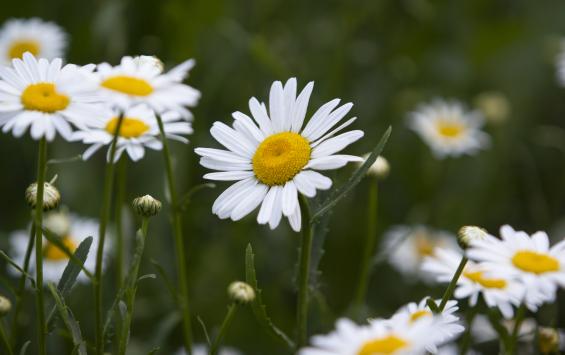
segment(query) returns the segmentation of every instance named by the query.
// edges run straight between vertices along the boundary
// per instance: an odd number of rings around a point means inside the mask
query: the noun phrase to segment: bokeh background
[[[555,61],[565,29],[564,1],[480,0],[463,2],[416,0],[381,1],[293,0],[121,0],[117,1],[29,0],[3,2],[0,21],[15,17],[39,17],[57,22],[71,35],[67,61],[82,64],[106,61],[116,64],[122,55],[155,54],[169,67],[191,57],[198,61],[187,82],[204,93],[195,110],[194,132],[189,145],[174,144],[176,175],[182,193],[202,182],[203,172],[193,151],[196,146],[217,146],[208,133],[213,121],[231,122],[231,111],[247,111],[247,101],[252,95],[266,101],[271,82],[297,76],[301,88],[309,81],[316,81],[309,112],[335,96],[354,103],[351,115],[360,117],[355,125],[365,131],[365,137],[348,150],[357,155],[371,150],[389,125],[394,129],[384,153],[392,165],[391,175],[379,185],[378,235],[394,224],[424,224],[454,232],[462,225],[480,225],[495,233],[504,222],[526,231],[547,230],[556,241],[565,235],[565,90],[557,85]],[[192,308],[213,333],[222,320],[228,300],[225,289],[231,281],[244,278],[244,252],[248,242],[254,246],[259,283],[270,314],[276,324],[292,335],[295,316],[295,265],[300,237],[284,223],[275,232],[255,223],[255,214],[237,223],[220,220],[210,212],[213,201],[227,185],[220,183],[216,189],[197,193],[183,216],[187,244]],[[368,181],[364,181],[332,212],[318,279],[319,293],[325,297],[312,302],[312,333],[329,331],[336,317],[346,312],[355,287],[365,233]],[[490,148],[472,157],[436,161],[427,146],[406,127],[406,115],[421,102],[437,97],[458,98],[474,109],[479,95],[495,91],[503,96],[511,110],[505,119],[488,121],[486,129],[492,139]],[[0,137],[0,246],[6,251],[10,231],[27,227],[29,216],[22,193],[35,176],[36,143],[28,137],[19,140],[3,133]],[[180,324],[165,284],[160,277],[142,282],[137,299],[132,339],[132,354],[145,353],[159,345],[162,354],[169,354],[181,345]],[[48,176],[57,175],[65,206],[80,215],[98,217],[104,173],[104,153],[88,161],[50,166]],[[386,317],[404,303],[428,295],[439,297],[444,289],[406,280],[385,262],[378,264],[369,289],[369,315]],[[248,309],[239,312],[225,342],[249,354],[285,354],[284,348],[263,332]],[[143,161],[128,164],[126,202],[146,192],[164,201],[164,166],[159,152],[149,152]],[[156,273],[150,259],[162,265],[171,279],[175,279],[173,241],[165,210],[151,225],[142,273]],[[68,301],[89,340],[93,338],[92,287],[78,285]],[[49,158],[64,158],[79,155],[85,146],[58,141],[50,146]],[[561,290],[558,304],[539,314],[542,324],[558,320],[565,326],[564,296]],[[125,204],[127,241],[132,244],[138,220]],[[106,302],[111,302],[115,282],[111,266],[106,278]],[[354,171],[350,166],[332,175],[337,186]],[[49,342],[63,353],[71,348],[54,335]],[[7,293],[14,280],[1,271],[2,292]],[[197,342],[204,342],[204,335],[195,318],[193,328]],[[21,342],[34,337],[33,322],[22,335]],[[33,317],[33,298],[27,295],[27,313]]]

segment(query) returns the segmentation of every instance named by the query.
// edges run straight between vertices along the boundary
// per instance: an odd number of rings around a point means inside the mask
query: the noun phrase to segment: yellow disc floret
[[[12,43],[13,44],[9,47],[8,54],[9,59],[21,59],[24,53],[28,52],[37,57],[40,52],[40,45],[36,41],[30,40],[20,40]]]
[[[101,86],[106,88],[112,90],[120,92],[124,94],[135,96],[146,96],[150,95],[153,91],[153,87],[146,80],[134,77],[123,75],[115,76],[105,79],[101,84]]]
[[[542,253],[535,252],[526,250],[516,252],[512,259],[513,265],[522,270],[528,272],[538,274],[543,274],[543,273],[559,271],[560,267],[559,261],[555,258],[549,255]]]
[[[475,271],[473,272],[464,272],[464,276],[470,280],[481,285],[486,288],[490,288],[503,289],[508,285],[504,279],[488,278],[484,276],[482,271]]]
[[[300,172],[309,161],[311,153],[311,148],[307,140],[299,134],[291,132],[282,132],[270,136],[263,141],[258,147],[252,159],[253,169],[255,175],[260,182],[269,186],[282,185],[291,180],[294,176]]]
[[[151,128],[144,122],[136,118],[124,117],[121,124],[120,128],[119,135],[124,138],[136,138],[141,136]],[[106,125],[105,130],[109,133],[113,135],[115,134],[119,120],[119,118],[115,117],[110,120]]]
[[[44,247],[43,252],[44,257],[48,260],[53,261],[60,261],[69,259],[68,255],[56,245],[52,243],[48,242]],[[67,236],[62,238],[61,242],[70,252],[74,252],[78,246],[75,242],[72,237]]]
[[[437,122],[437,129],[440,135],[446,138],[457,138],[462,135],[466,128],[464,124],[457,122],[450,121],[446,120],[441,120]]]
[[[70,103],[69,97],[56,91],[56,86],[51,83],[39,83],[30,85],[21,93],[21,102],[25,109],[28,110],[40,111],[46,113],[53,113],[65,109]]]
[[[360,355],[390,354],[392,354],[408,345],[408,342],[400,338],[393,335],[389,335],[389,336],[369,341],[364,344],[357,354]]]

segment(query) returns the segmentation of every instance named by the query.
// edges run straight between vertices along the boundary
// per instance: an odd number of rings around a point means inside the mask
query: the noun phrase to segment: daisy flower
[[[89,271],[94,272],[96,260],[95,250],[97,249],[98,241],[98,223],[96,220],[80,217],[72,214],[68,215],[64,212],[54,212],[47,215],[44,221],[44,227],[59,235],[63,243],[69,250],[74,251],[85,238],[89,237],[93,237],[92,245],[84,266]],[[58,282],[62,275],[64,270],[68,264],[69,258],[66,253],[44,238],[43,241],[43,271],[44,283],[53,282]],[[25,254],[29,239],[29,232],[22,230],[13,233],[10,237],[10,242],[14,261],[20,266],[24,264]],[[33,276],[35,267],[35,260],[32,256],[30,260],[30,272]],[[80,273],[78,277],[78,282],[85,282],[89,279],[84,273]],[[9,270],[12,274],[19,276],[19,272],[14,268],[10,267]],[[109,250],[108,242],[104,249]]]
[[[37,18],[29,19],[12,19],[7,21],[0,29],[0,64],[9,64],[12,59],[21,59],[24,53],[28,52],[38,58],[53,59],[62,57],[67,43],[67,35],[59,26],[51,22],[47,22]]]
[[[544,232],[537,232],[530,236],[522,231],[516,231],[511,227],[506,225],[500,228],[501,239],[489,235],[486,239],[473,241],[468,252],[469,257],[478,261],[494,273],[503,277],[517,280],[525,286],[523,301],[530,310],[535,311],[543,302],[555,302],[557,287],[565,287],[565,239],[553,246],[550,246],[548,235]]]
[[[512,318],[514,314],[513,305],[519,305],[525,291],[522,284],[512,279],[495,273],[485,265],[476,263],[469,259],[458,281],[454,294],[455,298],[462,299],[469,298],[469,305],[475,307],[481,294],[488,307],[497,307],[506,319]],[[422,270],[434,276],[438,282],[449,283],[453,277],[463,256],[460,252],[451,249],[437,248],[435,251],[435,256],[426,258],[422,266]]]
[[[337,135],[335,134],[351,124],[356,118],[351,119],[333,129],[351,109],[352,104],[348,103],[338,107],[340,100],[335,99],[325,104],[315,112],[308,122],[304,125],[309,98],[313,88],[313,82],[309,83],[297,97],[297,81],[293,77],[284,85],[278,80],[271,85],[268,113],[266,105],[253,98],[248,102],[253,119],[241,112],[233,112],[234,123],[232,127],[220,122],[215,122],[210,130],[213,137],[227,149],[197,148],[196,153],[202,156],[200,162],[204,167],[219,171],[205,175],[204,178],[212,180],[237,181],[221,194],[213,205],[212,211],[222,219],[229,218],[236,221],[242,218],[261,205],[257,220],[261,224],[268,223],[271,229],[277,228],[283,215],[287,217],[293,230],[297,231],[301,230],[301,216],[298,198],[298,192],[310,198],[316,196],[316,190],[325,190],[331,187],[333,181],[315,170],[335,170],[351,162],[363,161],[360,157],[348,155],[335,154],[363,136],[363,131],[356,130]]]
[[[389,261],[394,268],[404,275],[414,280],[433,281],[429,274],[421,270],[422,263],[426,257],[433,257],[435,251],[438,246],[454,249],[458,248],[455,236],[447,231],[435,230],[422,225],[408,226],[401,225],[393,227],[386,232],[384,236],[384,241]]]
[[[137,104],[144,103],[160,114],[169,111],[177,111],[184,119],[189,119],[193,116],[186,107],[192,107],[196,105],[200,97],[201,92],[181,82],[188,76],[189,71],[195,64],[194,60],[187,60],[164,74],[162,66],[157,64],[156,60],[148,60],[147,56],[135,57],[126,56],[121,59],[120,65],[112,66],[107,63],[99,64],[97,70],[101,90],[108,102],[112,102],[117,108],[124,110]]]
[[[114,160],[118,161],[125,150],[133,162],[143,158],[145,154],[145,148],[156,150],[161,150],[162,146],[158,124],[153,111],[147,106],[142,104],[127,109],[124,114],[118,137]],[[100,119],[85,128],[73,133],[72,140],[78,140],[91,145],[82,155],[84,160],[88,159],[103,146],[110,145],[117,128],[120,112],[116,109],[104,113]],[[163,123],[167,138],[177,140],[188,144],[188,140],[180,135],[193,133],[190,123],[185,121],[178,121],[179,115],[175,112],[171,111],[162,115]],[[109,160],[110,149],[108,149],[107,159]]]
[[[409,115],[409,127],[417,133],[431,149],[436,158],[441,159],[449,156],[456,157],[466,154],[471,155],[484,148],[489,144],[489,136],[481,130],[483,123],[483,117],[477,112],[467,112],[461,103],[453,101],[436,100],[430,103],[422,105]]]
[[[99,97],[96,93],[96,85],[92,72],[94,65],[79,67],[72,64],[62,65],[62,60],[58,58],[51,61],[44,59],[37,59],[29,53],[25,53],[23,59],[14,59],[11,67],[0,67],[0,126],[3,126],[3,132],[12,132],[14,136],[19,137],[23,135],[29,127],[33,139],[38,140],[44,136],[48,141],[53,140],[57,132],[68,141],[72,133],[71,123],[78,127],[83,127],[98,116],[100,109]]]

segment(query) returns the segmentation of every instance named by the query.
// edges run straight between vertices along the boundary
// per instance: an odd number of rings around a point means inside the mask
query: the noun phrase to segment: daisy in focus
[[[468,252],[469,257],[479,262],[493,272],[503,277],[517,280],[524,285],[525,291],[523,301],[530,310],[536,311],[541,304],[555,301],[557,287],[565,287],[565,239],[553,246],[550,246],[548,235],[544,232],[537,232],[530,236],[522,231],[516,231],[511,227],[506,225],[500,228],[501,239],[489,235],[486,239],[473,241]]]
[[[522,284],[510,278],[499,275],[491,270],[485,265],[478,264],[470,260],[468,260],[462,273],[457,282],[457,287],[454,292],[454,297],[460,299],[469,298],[469,306],[475,306],[481,294],[488,307],[497,307],[506,319],[512,318],[514,314],[513,306],[519,305],[525,291]],[[452,249],[436,248],[434,253],[434,257],[427,257],[422,266],[422,270],[435,276],[438,282],[449,283],[453,277],[463,256],[460,252]]]
[[[0,67],[0,122],[3,132],[12,132],[15,137],[21,137],[29,127],[32,138],[36,140],[45,137],[48,141],[52,141],[57,133],[67,140],[71,138],[72,132],[71,123],[80,128],[84,126],[98,117],[101,106],[93,73],[94,65],[79,67],[72,64],[62,65],[62,60],[58,58],[51,61],[44,59],[37,59],[29,53],[25,53],[23,59],[14,59],[11,67]]]
[[[33,18],[29,19],[12,19],[7,21],[0,29],[0,64],[4,64],[8,65],[13,59],[22,59],[24,53],[28,52],[38,58],[44,58],[50,60],[63,57],[65,48],[67,44],[67,35],[59,26],[54,23],[44,21],[38,18]]]
[[[328,190],[331,186],[333,181],[315,170],[332,170],[342,167],[349,162],[360,162],[362,158],[350,155],[335,154],[362,137],[363,133],[360,129],[335,135],[356,120],[353,118],[334,128],[345,116],[353,105],[348,103],[338,107],[340,100],[335,99],[325,104],[317,110],[305,125],[305,120],[309,98],[313,88],[313,82],[309,83],[297,97],[297,80],[291,77],[284,86],[279,80],[271,85],[268,112],[266,105],[253,98],[248,102],[252,117],[240,112],[233,112],[234,123],[232,127],[220,122],[215,122],[210,130],[213,137],[227,149],[198,148],[194,151],[202,157],[200,161],[201,165],[217,172],[207,174],[203,177],[210,180],[229,181],[237,181],[222,193],[214,203],[212,211],[222,219],[229,218],[236,221],[244,217],[261,205],[257,220],[260,225],[268,223],[271,229],[277,228],[283,215],[288,218],[293,231],[301,231],[301,214],[298,199],[298,193],[310,198],[316,196],[316,190]]]
[[[386,232],[384,236],[384,247],[390,263],[394,268],[404,275],[413,280],[433,281],[433,279],[428,272],[423,272],[421,268],[422,263],[426,257],[433,257],[437,246],[456,250],[459,248],[457,244],[455,235],[445,231],[435,230],[422,225],[410,226],[406,226],[402,225],[393,227]]]
[[[453,101],[436,100],[430,103],[421,105],[409,115],[409,127],[418,134],[431,149],[436,158],[441,159],[448,157],[457,157],[465,154],[472,155],[478,151],[487,147],[489,143],[489,136],[481,130],[483,123],[483,117],[477,112],[467,112],[461,103]]]
[[[118,136],[114,162],[118,161],[125,151],[133,162],[143,158],[145,154],[145,148],[156,150],[161,150],[162,146],[158,124],[152,109],[143,104],[127,109],[124,113]],[[82,158],[86,160],[102,147],[110,145],[117,129],[120,113],[116,108],[105,113],[102,118],[92,123],[87,127],[73,133],[72,140],[92,145],[83,153]],[[163,114],[162,119],[167,138],[185,143],[189,141],[181,135],[192,134],[191,123],[177,120],[181,117],[173,111]],[[110,148],[107,152],[107,160],[110,160]]]
[[[98,222],[92,219],[84,218],[64,212],[52,212],[47,215],[44,221],[44,227],[60,237],[62,242],[70,251],[74,252],[81,242],[88,237],[93,237],[92,245],[84,266],[89,271],[94,272],[95,264],[96,251],[98,243]],[[69,261],[67,254],[57,246],[44,238],[43,241],[43,271],[44,283],[53,282],[58,282],[62,275]],[[24,264],[26,250],[29,240],[29,232],[23,230],[12,233],[10,240],[13,260],[20,266]],[[35,267],[35,258],[31,257],[29,271],[33,276]],[[78,275],[78,281],[83,283],[88,281],[88,277],[82,272]],[[19,276],[19,271],[11,267],[8,269],[13,274]],[[105,244],[105,252],[110,249],[108,243]]]
[[[107,63],[98,64],[97,73],[101,90],[106,100],[121,110],[123,110],[141,103],[146,104],[159,114],[169,111],[178,112],[183,118],[188,119],[192,118],[192,113],[185,107],[192,107],[196,105],[200,97],[200,91],[182,83],[188,75],[189,70],[195,65],[194,60],[188,60],[163,74],[163,65],[157,58],[148,56],[132,57],[127,56],[122,58],[120,65],[112,66]]]

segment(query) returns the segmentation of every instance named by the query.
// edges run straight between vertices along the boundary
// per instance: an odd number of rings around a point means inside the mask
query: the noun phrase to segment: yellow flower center
[[[153,91],[153,87],[145,80],[139,78],[128,76],[122,75],[111,77],[102,82],[101,86],[111,90],[117,91],[128,95],[139,96],[146,96],[150,95]]]
[[[429,311],[425,310],[421,310],[414,312],[410,317],[410,322],[414,322],[421,318],[425,316],[430,316],[433,314]]]
[[[483,276],[483,272],[479,271],[473,272],[464,272],[463,275],[470,280],[481,285],[486,288],[490,288],[503,289],[505,288],[507,284],[505,280],[501,279],[491,278],[487,278]]]
[[[290,132],[284,132],[268,136],[258,147],[252,159],[253,169],[255,175],[259,181],[269,186],[278,185],[283,185],[301,171],[303,167],[307,164],[310,158],[311,148],[307,140],[299,134]]]
[[[125,117],[122,119],[122,123],[120,127],[119,136],[126,138],[136,138],[141,136],[151,128],[144,122],[135,118]],[[106,125],[105,130],[109,133],[113,135],[115,134],[119,120],[119,118],[115,117],[110,120]]]
[[[437,129],[440,135],[446,138],[457,138],[465,131],[466,127],[462,123],[449,121],[445,120],[440,120],[437,124]]]
[[[26,110],[40,111],[46,113],[53,113],[64,109],[68,106],[70,101],[68,96],[57,92],[54,84],[50,83],[38,83],[29,85],[23,92],[20,99],[22,104]]]
[[[548,272],[560,271],[560,266],[559,261],[555,258],[549,255],[541,253],[526,250],[522,250],[517,252],[513,257],[512,262],[516,267],[524,271],[537,274],[542,274]]]
[[[420,257],[432,256],[434,255],[435,243],[425,236],[417,235],[415,240],[416,248],[417,252]]]
[[[60,261],[69,259],[68,255],[56,245],[49,242],[44,246],[43,253],[44,257],[51,261]],[[69,251],[73,252],[77,249],[77,245],[71,236],[67,236],[62,238],[61,242]]]
[[[38,42],[31,40],[20,40],[14,42],[9,48],[8,53],[8,57],[11,59],[22,58],[24,53],[29,52],[36,57],[40,52],[40,46]]]
[[[389,336],[382,338],[377,339],[366,342],[358,352],[357,355],[366,355],[389,354],[393,354],[397,351],[407,346],[408,342],[400,338],[393,335],[389,335]]]

